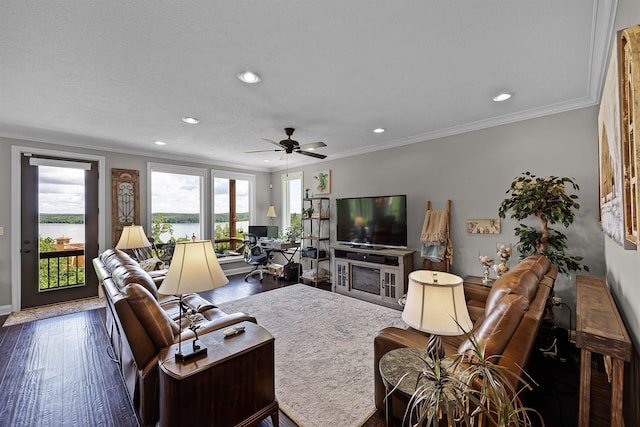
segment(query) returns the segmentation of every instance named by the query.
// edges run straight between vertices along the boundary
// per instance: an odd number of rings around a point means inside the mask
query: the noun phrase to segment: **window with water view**
[[[38,201],[39,223],[39,290],[43,291],[65,287],[76,286],[84,284],[85,263],[84,251],[85,247],[85,206],[84,183],[84,170],[71,168],[47,166],[39,166],[38,175],[39,194]]]

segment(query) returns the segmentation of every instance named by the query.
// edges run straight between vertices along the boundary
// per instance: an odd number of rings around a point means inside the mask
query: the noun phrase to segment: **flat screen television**
[[[336,239],[339,244],[356,246],[389,247],[407,248],[407,218],[406,195],[394,195],[390,196],[346,198],[336,199],[336,226],[337,232]]]

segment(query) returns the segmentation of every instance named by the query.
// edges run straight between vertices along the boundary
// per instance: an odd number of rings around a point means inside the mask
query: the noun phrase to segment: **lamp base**
[[[436,334],[431,334],[431,335],[428,341],[427,346],[426,352],[429,357],[432,361],[440,360],[445,357],[445,350],[441,340],[440,336]]]
[[[185,349],[180,351],[180,350],[175,353],[175,359],[183,361],[187,360],[207,354],[207,347],[198,340],[194,340],[192,343],[192,346],[185,346]]]

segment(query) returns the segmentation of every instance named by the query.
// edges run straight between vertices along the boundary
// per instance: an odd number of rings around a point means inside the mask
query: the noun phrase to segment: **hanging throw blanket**
[[[445,210],[427,210],[422,230],[421,239],[422,244],[421,253],[421,257],[428,259],[434,262],[441,262],[446,259],[451,265],[453,261],[453,250],[449,235],[449,213]]]

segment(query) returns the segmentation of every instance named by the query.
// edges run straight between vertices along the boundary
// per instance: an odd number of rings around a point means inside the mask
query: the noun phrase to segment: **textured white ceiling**
[[[389,0],[111,1],[0,1],[0,135],[63,144],[271,170],[285,167],[278,153],[243,154],[247,151],[276,148],[260,138],[284,139],[283,127],[296,127],[294,138],[301,143],[324,141],[328,146],[318,152],[337,158],[420,141],[595,104],[598,100],[615,14],[615,0],[441,0]],[[248,68],[262,75],[262,83],[250,86],[242,83],[235,76]],[[503,103],[492,103],[491,97],[504,90],[514,93],[513,99]],[[288,166],[318,161],[304,156],[292,155]],[[181,123],[182,116],[193,116],[202,120],[196,127]],[[388,129],[383,135],[371,132],[377,126]],[[155,139],[167,142],[163,148],[152,144]]]

